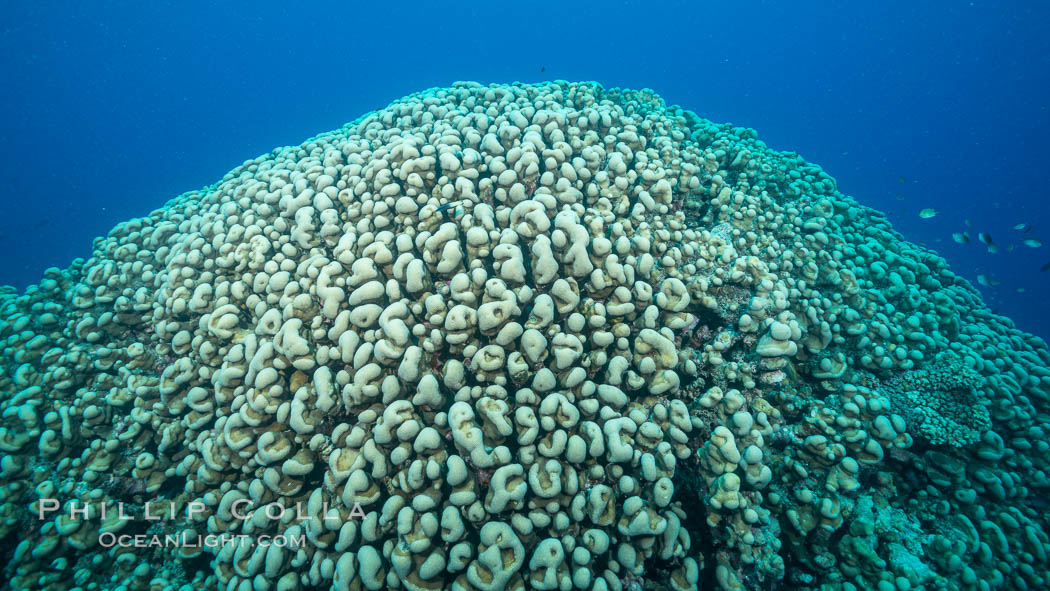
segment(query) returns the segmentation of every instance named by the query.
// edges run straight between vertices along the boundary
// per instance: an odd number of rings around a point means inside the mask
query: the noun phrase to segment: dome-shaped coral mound
[[[594,83],[487,86],[466,83],[409,96],[334,132],[248,162],[205,191],[189,193],[97,240],[92,258],[47,276],[24,295],[0,294],[2,558],[6,576],[21,589],[342,589],[473,590],[770,589],[1047,588],[1050,357],[1044,344],[991,313],[936,254],[903,241],[881,215],[838,193],[834,179],[795,155],[772,152],[748,129],[712,124],[645,91],[606,90]]]

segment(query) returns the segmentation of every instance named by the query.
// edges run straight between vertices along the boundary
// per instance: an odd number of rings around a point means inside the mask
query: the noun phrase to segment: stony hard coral
[[[614,589],[665,583],[674,589],[856,588],[1047,588],[1049,527],[1041,515],[1050,481],[1045,433],[1050,433],[1050,361],[1045,345],[992,314],[937,255],[904,242],[883,217],[841,194],[831,176],[793,154],[773,152],[751,130],[712,123],[662,101],[657,94],[560,81],[533,85],[457,84],[408,96],[339,129],[246,162],[207,190],[189,193],[95,241],[93,257],[47,275],[22,296],[0,287],[0,511],[6,575],[16,588],[387,589]],[[174,506],[162,521],[36,514],[45,499],[109,508],[128,498]],[[125,535],[245,535],[252,544],[108,549],[101,543],[118,530]]]
[[[951,352],[942,352],[923,368],[906,372],[885,382],[884,386],[891,399],[909,424],[913,425],[915,432],[931,443],[960,447],[976,443],[992,425],[988,409],[991,402],[985,399],[982,390],[986,380],[958,355]]]

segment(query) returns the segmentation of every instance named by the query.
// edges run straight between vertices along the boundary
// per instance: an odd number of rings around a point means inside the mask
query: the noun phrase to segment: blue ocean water
[[[210,184],[246,159],[340,125],[405,94],[462,79],[482,82],[594,79],[607,86],[646,87],[706,118],[754,128],[772,148],[795,151],[835,176],[842,191],[887,214],[904,237],[937,250],[964,277],[986,276],[989,286],[979,286],[990,305],[1028,331],[1050,338],[1050,274],[1039,269],[1050,261],[1050,212],[1045,175],[1050,157],[1050,41],[1042,27],[1050,18],[1050,4],[1014,2],[890,2],[830,7],[824,2],[687,3],[617,2],[561,3],[310,3],[111,2],[89,3],[10,1],[0,6],[0,178],[4,216],[0,217],[0,284],[30,285],[47,269],[90,254],[91,242],[120,221],[148,213],[181,192]],[[989,232],[1000,250],[994,255],[977,241],[977,232]],[[952,232],[970,232],[970,244],[954,243]],[[1022,238],[1047,241],[1039,249],[1022,245]],[[939,211],[934,218],[919,218],[925,207]]]

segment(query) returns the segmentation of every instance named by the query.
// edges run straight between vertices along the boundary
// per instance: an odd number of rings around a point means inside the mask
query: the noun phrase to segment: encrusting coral
[[[987,310],[977,293],[934,253],[904,241],[881,215],[840,194],[832,177],[793,154],[771,151],[748,129],[711,123],[643,91],[605,89],[595,83],[466,84],[410,95],[343,128],[247,162],[210,188],[180,196],[148,216],[120,224],[67,270],[52,269],[23,295],[0,291],[0,531],[5,575],[17,589],[427,590],[576,589],[1032,589],[1050,586],[1048,523],[1050,360],[1045,344]],[[101,535],[243,534],[257,542],[133,548],[102,544]],[[261,535],[304,539],[296,548],[257,543]],[[164,521],[143,520],[149,502],[172,507]],[[63,506],[39,519],[49,498]],[[262,507],[288,509],[274,519]]]
[[[913,425],[913,430],[935,444],[947,444],[960,447],[978,442],[983,433],[991,429],[991,422],[988,411],[981,403],[978,389],[982,387],[984,380],[974,369],[967,367],[957,355],[947,353],[939,355],[922,369],[905,372],[884,382],[883,387],[906,420]]]

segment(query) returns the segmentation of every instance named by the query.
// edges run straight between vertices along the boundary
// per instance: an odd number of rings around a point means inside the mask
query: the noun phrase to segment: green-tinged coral
[[[897,407],[901,408],[905,419],[915,426],[919,434],[932,443],[960,447],[976,443],[992,424],[987,407],[989,403],[981,393],[986,380],[976,371],[965,363],[961,357],[954,353],[944,352],[920,369],[909,371],[885,382],[884,386]]]

